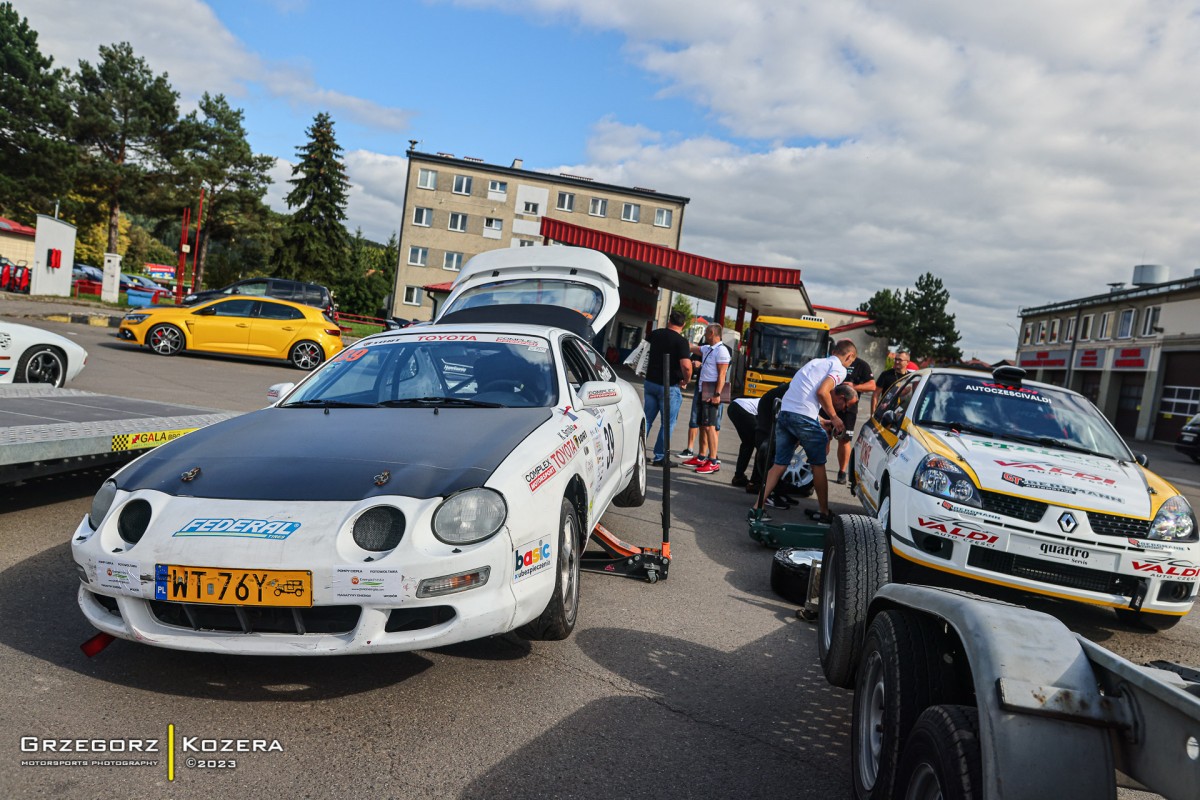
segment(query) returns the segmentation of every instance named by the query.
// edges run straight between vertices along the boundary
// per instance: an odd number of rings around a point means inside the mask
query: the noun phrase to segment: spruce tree
[[[875,323],[870,335],[886,339],[889,345],[901,347],[910,351],[914,361],[930,358],[939,363],[949,363],[961,360],[961,351],[957,346],[960,336],[955,325],[955,316],[946,312],[949,296],[940,279],[928,272],[916,279],[915,290],[881,290],[860,306],[860,310],[869,314]]]

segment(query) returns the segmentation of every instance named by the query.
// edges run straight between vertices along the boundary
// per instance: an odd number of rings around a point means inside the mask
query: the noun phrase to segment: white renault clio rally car
[[[299,384],[272,387],[279,399],[270,407],[199,430],[147,453],[105,482],[71,540],[80,579],[78,603],[93,626],[114,636],[169,648],[243,654],[316,655],[425,649],[519,629],[530,638],[555,639],[569,636],[578,614],[580,554],[608,505],[637,506],[645,499],[644,417],[638,396],[588,343],[613,316],[619,302],[616,267],[598,252],[565,247],[499,250],[476,256],[464,267],[437,323],[378,334],[354,343]]]
[[[1192,608],[1200,578],[1200,545],[1194,513],[1187,500],[1171,485],[1140,464],[1104,416],[1080,394],[1047,384],[1023,381],[1024,370],[1003,366],[992,374],[939,367],[910,374],[891,386],[855,440],[853,487],[865,508],[882,522],[895,556],[930,568],[987,583],[1113,608],[1122,619],[1162,630],[1177,623]]]

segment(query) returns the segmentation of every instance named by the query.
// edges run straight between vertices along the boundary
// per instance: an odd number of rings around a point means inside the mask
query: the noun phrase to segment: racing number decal
[[[606,424],[604,431],[604,436],[607,452],[607,459],[606,468],[610,468],[615,460],[615,436],[611,424]]]

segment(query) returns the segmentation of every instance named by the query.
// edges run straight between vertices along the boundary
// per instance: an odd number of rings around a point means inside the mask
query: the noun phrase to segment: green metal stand
[[[829,525],[794,523],[775,523],[762,520],[752,509],[747,515],[750,537],[768,547],[776,548],[787,547],[823,549],[825,536],[829,529]]]

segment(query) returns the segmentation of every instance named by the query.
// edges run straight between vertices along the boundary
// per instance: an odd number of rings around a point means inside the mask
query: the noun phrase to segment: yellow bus
[[[744,397],[760,397],[780,384],[789,382],[799,368],[812,359],[828,356],[830,341],[829,327],[822,318],[807,315],[797,318],[760,316],[748,326],[743,337],[744,345],[739,374],[735,374],[734,389]]]

